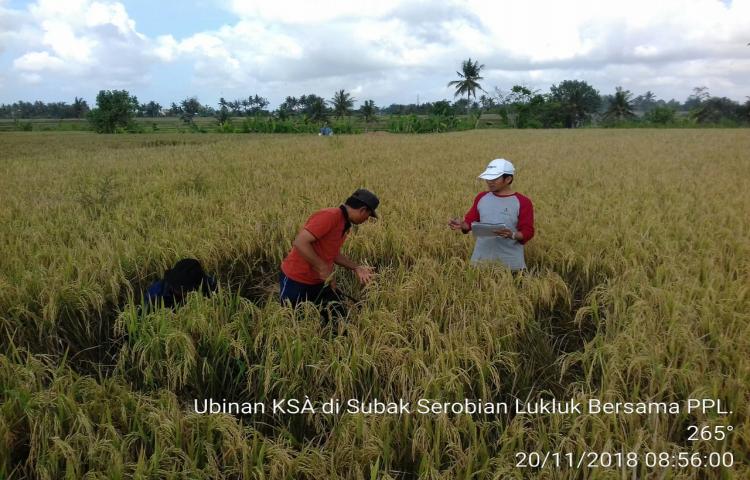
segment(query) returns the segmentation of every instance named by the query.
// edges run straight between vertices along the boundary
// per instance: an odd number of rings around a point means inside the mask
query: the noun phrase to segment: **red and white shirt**
[[[464,221],[471,227],[472,223],[476,222],[507,225],[513,232],[520,232],[523,236],[523,241],[518,241],[501,237],[477,237],[474,250],[471,258],[471,262],[490,261],[500,261],[506,265],[512,270],[518,270],[526,268],[523,245],[534,237],[534,222],[533,205],[529,198],[517,192],[506,195],[498,195],[484,190],[476,196],[472,206],[465,216]]]

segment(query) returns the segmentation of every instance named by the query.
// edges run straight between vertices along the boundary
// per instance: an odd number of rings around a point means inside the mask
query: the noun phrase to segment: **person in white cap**
[[[534,235],[534,223],[533,206],[531,200],[525,196],[514,191],[511,187],[514,177],[515,169],[512,163],[505,159],[500,158],[491,161],[484,172],[477,177],[486,181],[488,190],[479,193],[463,220],[456,218],[449,221],[450,229],[460,230],[465,234],[472,230],[472,223],[478,223],[504,225],[493,231],[495,236],[477,236],[474,250],[471,259],[473,263],[484,261],[498,261],[503,263],[514,272],[526,269],[524,246]]]

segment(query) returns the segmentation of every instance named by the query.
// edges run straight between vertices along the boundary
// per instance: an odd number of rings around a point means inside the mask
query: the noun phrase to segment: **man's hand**
[[[514,239],[513,231],[507,228],[503,228],[503,229],[494,230],[493,233],[503,238],[512,239]]]
[[[357,278],[361,284],[366,285],[372,280],[375,274],[372,267],[366,266],[358,266],[354,268],[355,275],[356,273]]]
[[[453,230],[461,230],[462,232],[466,232],[469,230],[469,226],[458,218],[454,218],[449,220],[448,226]]]

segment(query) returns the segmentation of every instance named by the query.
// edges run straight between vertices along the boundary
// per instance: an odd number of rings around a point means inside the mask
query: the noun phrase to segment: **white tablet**
[[[498,236],[494,231],[499,229],[510,228],[505,224],[501,223],[497,224],[483,223],[479,222],[475,222],[471,224],[472,230],[472,234],[476,237],[485,237]]]

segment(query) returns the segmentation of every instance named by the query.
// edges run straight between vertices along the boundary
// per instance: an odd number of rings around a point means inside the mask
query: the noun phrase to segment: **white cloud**
[[[42,28],[44,32],[42,39],[43,44],[47,46],[56,54],[67,61],[83,64],[91,63],[92,50],[97,46],[97,40],[89,36],[77,36],[75,32],[71,26],[61,21],[53,20],[44,20],[42,23]]]
[[[40,52],[30,52],[16,59],[13,64],[14,68],[24,72],[43,72],[45,71],[60,72],[64,71],[66,67],[65,62],[60,58],[52,56],[46,51]]]
[[[119,3],[112,3],[110,4],[98,2],[93,2],[86,10],[85,20],[87,27],[94,27],[102,25],[114,25],[122,35],[135,35],[141,38],[145,38],[136,32],[135,23],[128,15],[123,5]]]
[[[63,2],[51,0],[39,0],[28,7],[25,17],[26,23],[24,51],[13,60],[13,68],[23,79],[37,83],[48,81],[58,82],[65,78],[90,84],[95,88],[105,88],[143,83],[148,77],[148,70],[157,58],[156,52],[152,51],[152,42],[135,30],[135,22],[129,17],[122,3],[90,0],[75,0]],[[13,12],[17,17],[23,13]]]
[[[22,73],[21,78],[24,82],[28,84],[35,85],[42,83],[43,79],[44,78],[40,75],[36,73]]]
[[[381,17],[400,4],[399,0],[391,0],[363,1],[357,2],[349,0],[319,0],[314,2],[305,0],[272,1],[262,0],[230,0],[230,9],[240,17],[244,19],[260,19],[267,22],[291,24],[317,24],[350,18],[360,19]]]
[[[178,42],[170,36],[160,37],[155,52],[160,58],[171,61],[180,58],[192,61],[199,80],[204,83],[221,82],[227,85],[240,85],[254,78],[267,77],[269,71],[273,69],[276,62],[282,62],[286,60],[298,60],[302,54],[302,48],[293,38],[266,27],[261,23],[250,21],[239,21],[236,25],[223,27],[217,31],[198,33]]]
[[[175,64],[192,66],[192,82],[210,97],[224,90],[245,94],[255,92],[273,99],[313,92],[329,97],[338,88],[355,91],[359,99],[372,98],[383,101],[414,101],[418,93],[423,101],[453,96],[446,86],[463,59],[470,57],[486,65],[483,85],[490,91],[495,84],[506,89],[519,82],[545,90],[552,84],[571,78],[585,79],[606,93],[617,85],[636,91],[651,89],[663,96],[685,97],[694,85],[708,85],[713,93],[741,99],[746,95],[750,33],[750,0],[735,0],[728,4],[717,0],[653,0],[560,2],[551,0],[505,1],[469,0],[394,0],[372,1],[333,0],[305,1],[220,0],[237,19],[229,24],[182,36],[168,30],[151,39],[138,31],[123,2],[105,0],[38,0],[23,11],[11,10],[0,0],[0,52],[13,52],[13,75],[36,81],[85,81],[100,88],[116,85],[131,88],[146,84],[155,65],[164,70]],[[168,93],[178,97],[189,92]]]
[[[172,35],[161,35],[156,38],[156,44],[153,49],[153,52],[155,56],[165,62],[170,62],[174,60],[178,53],[178,43]]]
[[[739,58],[748,54],[743,49],[750,31],[750,0],[739,0],[727,5],[715,0],[680,0],[612,2],[589,0],[571,3],[544,0],[489,2],[485,0],[460,0],[444,2],[347,2],[343,1],[301,2],[233,1],[229,8],[243,19],[234,27],[211,34],[211,51],[217,52],[208,62],[205,38],[197,36],[183,41],[180,49],[186,57],[195,56],[198,75],[206,75],[206,69],[229,78],[255,81],[267,85],[276,81],[299,85],[323,83],[336,79],[351,90],[361,84],[362,75],[381,73],[387,83],[393,72],[406,72],[409,79],[431,84],[430,88],[447,96],[452,92],[444,87],[464,58],[472,57],[487,65],[487,81],[545,81],[549,84],[573,77],[596,80],[604,88],[631,82],[636,85],[648,84],[648,78],[668,79],[684,68],[685,75],[675,75],[683,81],[700,81],[691,63],[699,59],[705,80],[729,88],[735,96],[741,87],[731,80],[719,81],[716,72],[722,59]],[[234,42],[240,24],[254,24],[263,35],[238,36],[248,41]],[[492,71],[502,70],[510,73],[493,77]],[[270,45],[275,54],[270,56],[262,47]],[[640,70],[647,78],[627,73]]]
[[[5,7],[4,4],[8,2],[0,0],[0,54],[2,54],[4,50],[8,49],[11,44],[18,39],[25,22],[25,18],[20,12]]]

